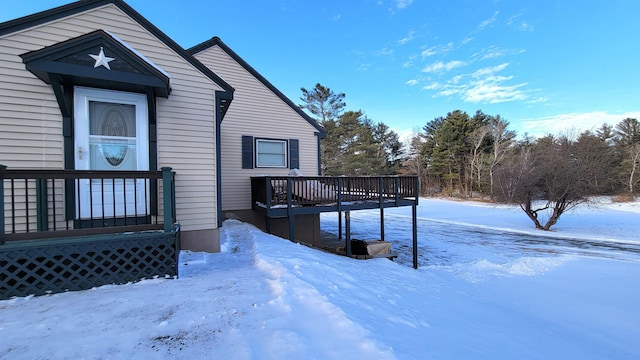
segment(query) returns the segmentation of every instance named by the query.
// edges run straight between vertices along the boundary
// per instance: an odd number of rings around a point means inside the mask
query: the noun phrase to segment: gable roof
[[[186,61],[221,87],[227,94],[222,97],[228,100],[222,99],[223,113],[226,111],[235,89],[192,55],[131,7],[122,0],[82,0],[41,12],[5,22],[0,24],[0,36],[26,29],[42,24],[69,16],[95,8],[110,4],[113,4],[133,19],[162,42],[174,51]]]
[[[271,91],[295,111],[318,131],[318,135],[323,139],[326,135],[326,131],[319,123],[304,112],[300,107],[296,105],[287,97],[274,86],[236,53],[223,42],[219,37],[216,36],[202,43],[187,49],[190,54],[194,55],[214,46],[218,46],[231,57],[247,71],[266,86]]]
[[[166,72],[154,64],[113,35],[100,29],[72,39],[21,55],[28,70],[45,82],[49,84],[53,81],[50,77],[72,78],[71,84],[85,86],[92,86],[110,84],[109,88],[116,89],[121,85],[125,86],[124,90],[135,88],[142,91],[151,87],[157,96],[168,97],[171,90],[170,77]],[[101,52],[106,51],[114,56],[108,70],[104,68],[96,69],[94,65],[95,60],[85,54],[96,54],[98,47]]]

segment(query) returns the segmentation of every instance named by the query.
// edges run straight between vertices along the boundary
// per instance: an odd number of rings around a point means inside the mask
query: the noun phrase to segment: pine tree
[[[321,141],[321,175],[335,174],[338,168],[339,154],[339,146],[335,132],[337,129],[337,119],[343,111],[346,105],[344,101],[345,93],[335,93],[329,88],[317,83],[313,89],[309,90],[301,88],[303,95],[300,99],[305,103],[299,105],[300,108],[308,110],[325,129],[327,132],[326,138]]]

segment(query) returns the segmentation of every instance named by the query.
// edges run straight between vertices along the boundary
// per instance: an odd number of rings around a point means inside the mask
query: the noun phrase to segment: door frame
[[[135,106],[136,126],[136,152],[137,156],[136,163],[137,170],[149,170],[149,131],[148,127],[149,121],[149,114],[146,95],[138,93],[75,86],[74,91],[74,160],[76,170],[89,170],[89,156],[79,156],[84,152],[88,155],[89,143],[89,101],[95,101],[111,103],[133,105]]]
[[[136,145],[136,170],[149,170],[150,161],[149,152],[149,120],[148,99],[145,94],[76,86],[74,90],[74,127],[73,131],[74,135],[73,157],[76,170],[90,170],[90,130],[90,120],[89,101],[95,101],[106,103],[133,105],[135,109]],[[89,198],[80,198],[75,201],[75,219],[87,218],[85,209],[91,207]],[[82,180],[76,185],[87,190],[92,186],[89,180]],[[83,191],[75,188],[74,192],[82,197]],[[137,210],[130,214],[124,209],[124,213],[137,216]],[[127,208],[126,201],[122,205]],[[150,199],[140,199],[148,202]]]

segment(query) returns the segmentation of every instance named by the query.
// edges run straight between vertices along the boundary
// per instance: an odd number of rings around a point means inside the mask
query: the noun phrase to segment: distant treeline
[[[563,213],[597,195],[615,195],[634,200],[640,180],[640,124],[637,119],[627,118],[614,125],[604,124],[594,132],[588,131],[578,134],[552,134],[539,138],[527,137],[518,140],[514,131],[508,129],[510,123],[498,115],[488,115],[479,110],[472,115],[456,110],[428,122],[411,140],[406,154],[397,134],[382,122],[375,123],[364,115],[362,111],[345,111],[344,93],[336,93],[318,83],[311,91],[302,87],[301,108],[308,110],[327,130],[327,137],[321,143],[322,175],[376,175],[395,174],[418,175],[423,195],[441,194],[466,198],[483,198],[499,202],[518,204],[539,229],[547,230],[556,223]],[[543,211],[552,213],[543,220],[539,215]]]
[[[544,182],[557,181],[561,178],[570,179],[593,195],[635,194],[640,180],[640,124],[637,119],[627,118],[614,125],[604,124],[594,132],[586,131],[579,134],[551,134],[541,138],[525,137],[517,141],[515,132],[508,129],[509,123],[498,115],[488,115],[478,110],[472,117],[459,109],[429,122],[423,127],[421,132],[412,138],[409,152],[403,164],[403,172],[419,175],[424,185],[423,190],[427,192],[438,192],[465,197],[487,196],[494,200],[512,202],[514,197],[514,185],[525,180]]]

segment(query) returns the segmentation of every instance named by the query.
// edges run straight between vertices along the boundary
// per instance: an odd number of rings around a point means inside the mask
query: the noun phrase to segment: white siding
[[[222,210],[242,210],[251,208],[251,200],[250,177],[257,175],[287,175],[290,169],[270,169],[266,168],[242,169],[241,137],[245,135],[264,138],[287,139],[299,139],[300,169],[304,175],[313,176],[317,175],[317,138],[314,134],[317,130],[281,99],[218,46],[213,46],[197,54],[196,57],[236,89],[233,100],[221,126],[222,190]]]
[[[44,168],[63,169],[63,143],[61,114],[51,87],[27,71],[19,55],[100,29],[112,33],[169,73],[172,80],[172,92],[168,99],[157,99],[158,167],[171,166],[176,172],[176,197],[177,217],[184,231],[212,229],[217,227],[216,194],[215,128],[214,92],[221,89],[212,81],[114,5],[98,8],[0,37],[0,145],[0,163],[13,168]]]

